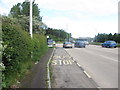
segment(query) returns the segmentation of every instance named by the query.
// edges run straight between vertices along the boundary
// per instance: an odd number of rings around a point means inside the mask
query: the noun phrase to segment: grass
[[[49,70],[50,72],[50,77],[51,85],[54,81],[53,76],[53,69],[51,65],[52,61],[51,59],[50,64]],[[51,86],[52,88],[52,85]]]
[[[120,44],[117,44],[117,47],[120,47]]]
[[[20,81],[27,75],[34,64],[34,62],[32,61],[28,61],[30,62],[25,62],[21,64],[21,68],[22,68],[20,73],[18,73],[20,74],[16,76],[16,74],[11,76],[11,86],[9,86],[14,88],[14,86],[19,87],[20,83],[19,81]],[[8,81],[10,81],[9,79]]]
[[[103,43],[97,42],[92,42],[89,44],[96,45],[101,45]]]
[[[97,42],[92,42],[89,44],[96,45],[101,45],[103,43]],[[120,43],[117,43],[117,47],[120,47]]]

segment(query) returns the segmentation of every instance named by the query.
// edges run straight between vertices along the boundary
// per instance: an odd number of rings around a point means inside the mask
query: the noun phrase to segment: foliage
[[[3,49],[4,47],[2,58],[3,63],[5,67],[5,70],[3,72],[3,87],[8,87],[14,83],[18,79],[22,77],[25,73],[31,66],[34,62],[38,61],[43,54],[44,54],[47,49],[46,39],[45,36],[39,34],[35,34],[33,35],[33,39],[31,39],[28,33],[24,29],[23,31],[19,23],[15,23],[16,20],[7,17],[3,17],[2,20],[2,27],[3,35],[2,33],[3,41]]]
[[[110,34],[107,34],[103,33],[105,34],[100,34],[98,33],[97,37],[96,35],[94,41],[97,42],[103,42],[109,40],[113,40],[117,42],[118,43],[120,43],[120,34],[119,33],[115,33],[113,36],[110,32]]]
[[[45,36],[37,34],[34,34],[33,41],[34,47],[33,52],[33,56],[32,57],[34,61],[38,61],[39,59],[43,54],[43,52],[44,54],[47,49],[48,48],[47,45],[46,41],[47,41]]]
[[[12,15],[15,19],[16,17],[19,18],[19,16],[22,16],[20,15],[25,16],[29,16],[30,8],[30,2],[23,2],[22,4],[20,3],[17,4],[12,7],[10,11],[10,15]],[[38,16],[40,15],[40,9],[38,7],[38,3],[37,5],[34,1],[32,4],[33,17],[38,17],[38,20],[41,21],[42,21],[42,17]]]
[[[63,41],[69,36],[70,38],[70,35],[66,32],[64,30],[56,29],[55,29],[50,28],[46,29],[46,35],[51,36],[49,37],[56,41]]]
[[[22,4],[20,3],[17,4],[12,7],[10,11],[9,16],[13,17],[14,18],[18,18],[16,20],[18,21],[15,21],[22,25],[22,28],[28,32],[29,32],[29,20],[30,16],[29,18],[30,7],[30,3],[28,2],[23,2]],[[42,22],[42,17],[40,15],[40,9],[38,7],[38,3],[37,5],[34,1],[32,4],[33,14],[33,32],[36,33],[40,33],[45,34],[44,28],[47,26]]]
[[[37,17],[33,17],[33,33],[36,33],[45,34],[45,32],[43,28],[42,29],[42,25],[44,28],[45,24],[40,21],[39,22]],[[19,23],[21,25],[22,29],[28,32],[29,32],[29,16],[19,16],[18,20],[17,18],[15,22]]]

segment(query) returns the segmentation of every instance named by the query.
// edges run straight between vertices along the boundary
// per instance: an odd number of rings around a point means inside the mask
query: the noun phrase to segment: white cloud
[[[0,4],[1,5],[0,8],[0,14],[7,14],[11,11],[10,10],[13,6],[14,5],[18,3],[21,3],[26,0],[1,0],[2,4]]]
[[[0,14],[4,15],[5,14],[7,13],[5,12],[9,12],[5,9],[0,7]]]
[[[46,23],[49,27],[53,28],[64,29],[68,31],[66,32],[72,33],[73,37],[89,36],[93,37],[96,33],[113,33],[118,32],[118,28],[117,21],[118,23],[116,16],[117,18],[118,6],[118,1],[120,0],[35,0],[35,1],[39,6],[39,8],[41,8],[44,10],[51,10],[51,12],[55,10],[55,11],[60,13],[61,11],[68,12],[71,14],[72,18],[68,15],[53,15],[52,13],[52,18],[49,14],[49,13],[44,14],[43,19],[44,23]],[[4,3],[3,4],[0,8],[0,13],[8,13],[12,6],[20,2],[21,3],[25,0],[0,0]],[[107,21],[109,20],[105,18],[104,17],[101,21],[100,18],[101,16],[106,17],[104,16],[109,16],[115,20],[111,20]],[[95,18],[96,15],[98,18],[99,19]],[[113,17],[110,15],[114,15]],[[115,17],[116,19],[116,20],[114,19]],[[43,12],[45,11],[40,11]],[[95,19],[97,20],[94,20]]]
[[[118,0],[36,0],[37,3],[39,3],[40,7],[48,9],[58,10],[71,11],[84,12],[88,12],[98,15],[104,15],[108,14],[117,13],[117,6]]]
[[[98,22],[92,21],[88,20],[90,19],[81,22],[73,20],[69,18],[65,17],[59,17],[51,18],[47,17],[45,21],[46,24],[52,28],[63,29],[65,29],[67,32],[72,33],[73,37],[93,37],[98,33],[117,33],[118,31],[117,27],[118,28],[117,22],[101,21],[96,21]]]

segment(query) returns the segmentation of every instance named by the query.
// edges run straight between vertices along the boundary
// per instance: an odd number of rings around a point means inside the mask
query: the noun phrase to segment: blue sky
[[[73,34],[71,35],[76,38],[81,37],[93,37],[98,33],[118,33],[118,1],[120,0],[35,0],[35,1],[39,6],[41,12],[41,16],[43,16],[43,21],[48,27],[60,29],[64,29],[68,32]],[[22,2],[25,0],[18,0],[12,1],[14,0],[0,0],[0,13],[3,14],[8,14],[11,7],[16,4],[20,2]]]

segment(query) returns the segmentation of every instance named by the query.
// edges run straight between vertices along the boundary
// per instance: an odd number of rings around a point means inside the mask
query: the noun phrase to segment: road
[[[88,73],[98,85],[102,88],[118,88],[118,48],[103,48],[100,46],[93,45],[89,45],[85,48],[71,48],[73,49],[67,48],[65,49],[73,59],[79,63]]]
[[[90,77],[89,79],[86,73],[85,75],[85,71],[82,68],[77,65],[77,64],[65,50],[66,49],[64,49],[61,47],[57,46],[57,48],[55,49],[53,57],[51,62],[52,72],[52,88],[95,88],[99,87]]]

